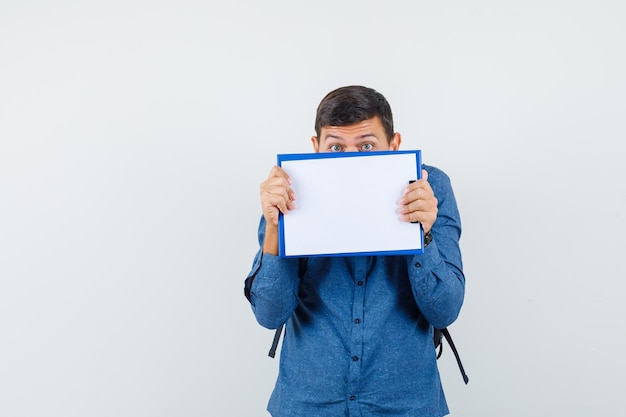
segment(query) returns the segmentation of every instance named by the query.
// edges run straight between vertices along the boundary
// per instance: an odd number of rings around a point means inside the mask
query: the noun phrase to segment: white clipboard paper
[[[282,167],[293,180],[292,188],[296,194],[296,209],[279,216],[279,257],[399,255],[423,253],[423,231],[419,224],[400,221],[397,211],[397,202],[409,181],[421,178],[421,150],[408,151],[290,154],[277,154],[278,165]]]

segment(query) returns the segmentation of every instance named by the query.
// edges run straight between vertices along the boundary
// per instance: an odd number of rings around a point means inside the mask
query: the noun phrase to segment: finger
[[[401,216],[401,220],[414,222],[419,221],[433,221],[437,214],[438,208],[438,201],[432,193],[422,190],[420,191],[413,191],[406,196],[406,201],[398,206],[397,213]],[[419,198],[412,199],[416,196],[419,196]],[[424,198],[421,197],[425,194]]]
[[[417,188],[413,188],[405,190],[404,194],[398,201],[398,205],[407,205],[419,200],[427,200],[433,195],[431,190],[418,185]]]
[[[278,224],[279,214],[281,213],[286,214],[289,212],[282,199],[278,199],[274,201],[268,199],[267,204],[263,206],[263,212],[264,216],[269,223],[276,225]]]
[[[286,183],[285,185],[284,181],[277,184],[268,184],[262,189],[261,196],[262,200],[264,199],[264,195],[278,195],[285,199],[287,205],[295,204],[296,194],[294,190],[289,187]]]
[[[261,194],[261,198],[264,207],[275,206],[284,213],[290,209],[295,208],[295,192],[280,185],[269,185],[264,188]]]
[[[426,219],[426,212],[420,211],[412,211],[408,212],[400,213],[399,218],[401,221],[405,222],[418,223]]]
[[[426,178],[423,177],[419,180],[411,180],[408,185],[404,188],[402,192],[403,196],[406,196],[410,194],[413,195],[408,197],[412,200],[418,198],[415,193],[417,191],[422,190],[426,191],[425,197],[433,193],[430,185],[427,180],[427,174],[424,169],[422,173],[426,173]]]
[[[282,175],[279,170],[273,170],[270,177],[260,185],[260,194],[263,212],[267,220],[271,219],[275,225],[277,222],[279,212],[286,214],[291,210],[296,209],[295,202],[296,196],[294,191],[290,188],[286,177]]]
[[[265,206],[267,210],[271,212],[276,209],[277,209],[284,214],[287,214],[289,210],[289,200],[282,195],[274,194],[270,194],[267,199]]]
[[[404,215],[400,216],[400,220],[405,222],[418,223],[422,224],[425,232],[428,232],[431,228],[436,219],[436,214],[432,212],[422,211],[416,211],[414,212],[408,213]]]
[[[426,200],[422,200],[418,199],[408,203],[400,205],[397,210],[398,213],[404,215],[408,215],[416,212],[427,211],[430,206]]]
[[[270,171],[270,175],[269,173],[268,178],[276,177],[285,178],[289,184],[292,184],[292,181],[290,177],[285,170],[278,166],[274,166]]]

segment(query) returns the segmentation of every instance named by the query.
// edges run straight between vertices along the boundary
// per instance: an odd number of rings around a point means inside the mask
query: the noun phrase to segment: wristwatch
[[[428,246],[432,240],[433,238],[431,231],[427,232],[429,233],[424,234],[424,248]]]

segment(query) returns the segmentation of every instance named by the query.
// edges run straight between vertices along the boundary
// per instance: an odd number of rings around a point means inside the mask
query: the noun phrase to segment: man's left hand
[[[422,170],[422,178],[408,185],[403,191],[403,195],[398,201],[399,207],[397,211],[402,221],[411,222],[418,222],[422,224],[424,233],[428,233],[431,229],[436,219],[438,211],[438,201],[428,181],[428,174],[426,170]]]

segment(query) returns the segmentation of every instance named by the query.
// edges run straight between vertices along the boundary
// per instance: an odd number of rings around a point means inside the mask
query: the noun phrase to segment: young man
[[[285,334],[281,352],[278,378],[267,409],[273,417],[405,416],[410,417],[438,417],[449,414],[436,364],[436,352],[433,345],[433,326],[440,328],[448,326],[457,318],[463,302],[465,281],[459,244],[461,222],[448,175],[436,168],[424,165],[422,179],[408,185],[399,199],[397,213],[402,222],[420,222],[424,229],[426,246],[423,254],[407,256],[374,256],[278,258],[278,216],[297,209],[297,197],[290,187],[291,181],[287,172],[275,165],[260,187],[262,215],[258,231],[260,247],[245,283],[245,292],[257,320],[262,326],[273,329],[285,324]],[[394,151],[400,148],[401,134],[394,132],[391,108],[386,99],[375,90],[360,86],[346,86],[330,92],[319,104],[315,124],[316,135],[311,140],[315,152]]]

